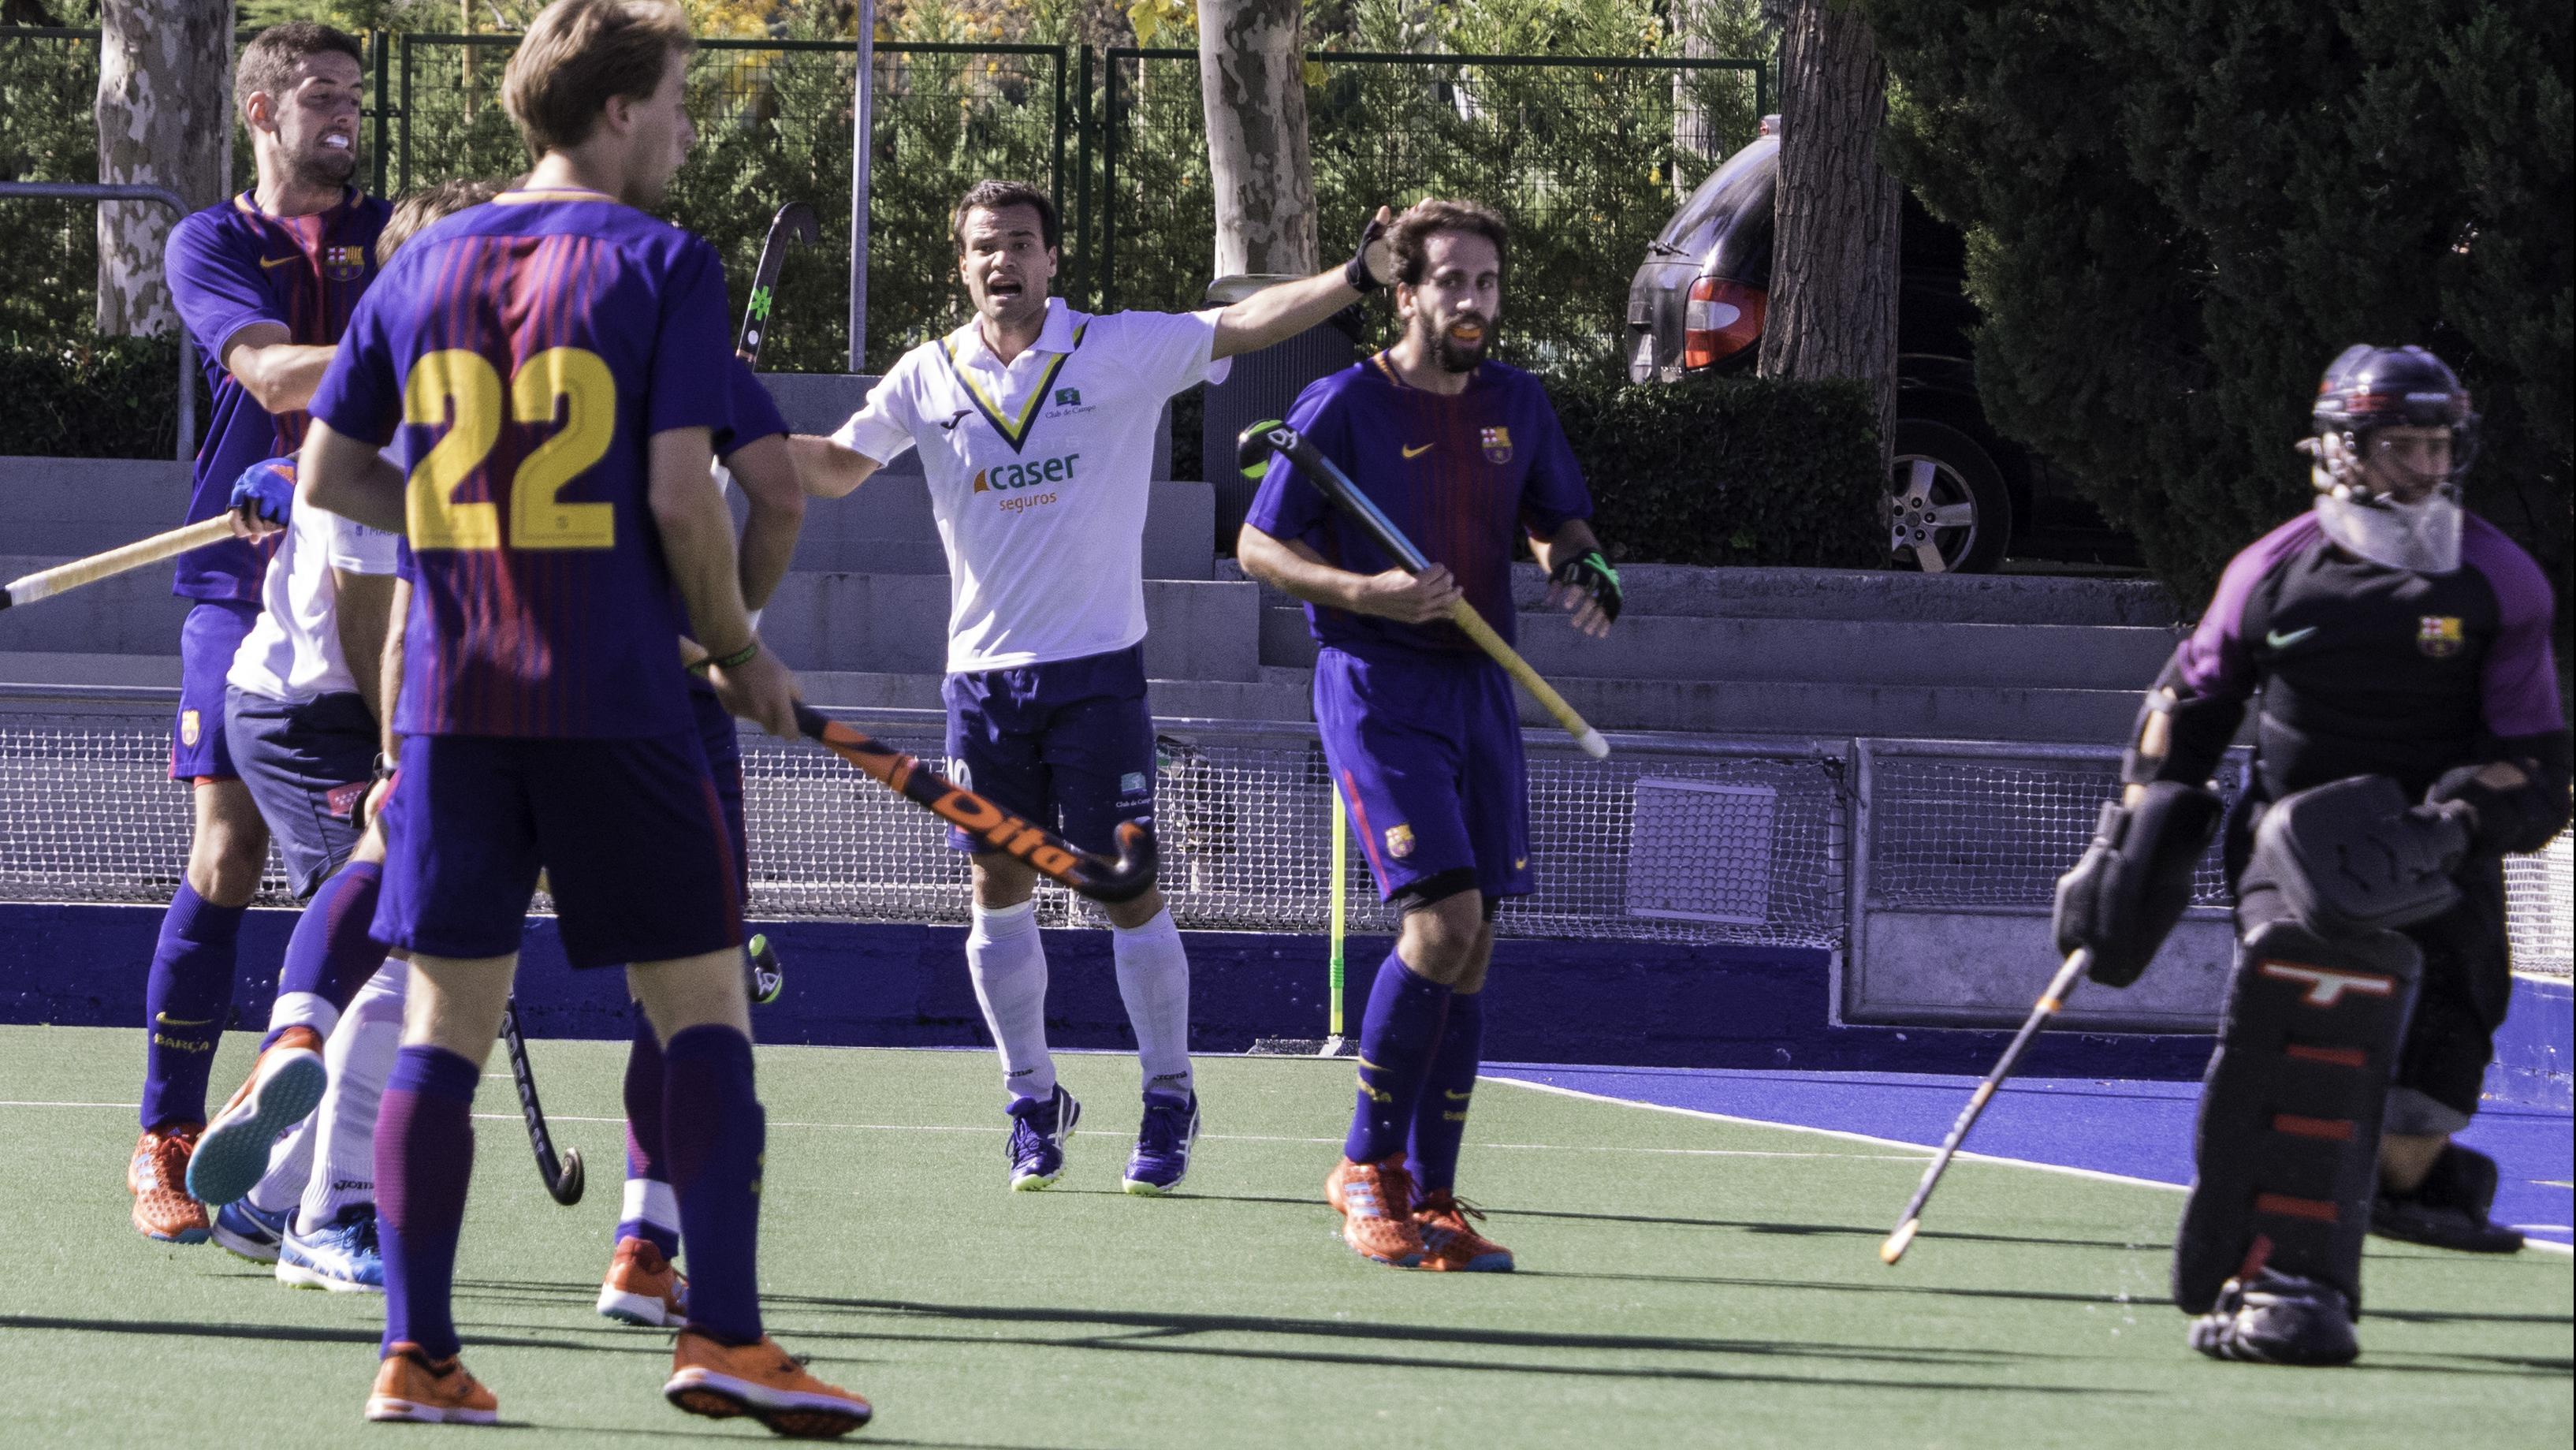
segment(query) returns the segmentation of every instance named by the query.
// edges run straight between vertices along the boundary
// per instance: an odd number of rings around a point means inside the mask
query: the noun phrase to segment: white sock
[[[1003,1061],[1006,1089],[1018,1099],[1051,1097],[1057,1078],[1046,1040],[1044,1015],[1048,976],[1042,941],[1035,920],[1035,901],[1014,906],[990,910],[976,904],[966,947],[970,976],[987,1025],[997,1043]]]
[[[331,1223],[345,1206],[375,1202],[373,1136],[381,1098],[399,1049],[410,966],[406,961],[390,958],[353,998],[338,1030],[326,1043],[327,1088],[312,1122],[312,1136],[322,1145],[304,1187],[297,1225],[299,1233],[312,1234]]]
[[[631,1177],[624,1180],[620,1224],[635,1223],[678,1237],[680,1230],[675,1191],[668,1183],[657,1180]]]
[[[309,1115],[297,1123],[272,1146],[267,1171],[246,1196],[251,1206],[265,1213],[283,1212],[293,1207],[311,1171],[315,1138],[313,1117]]]
[[[327,1039],[335,1029],[341,1014],[326,998],[312,992],[289,992],[279,994],[273,1005],[269,1026],[271,1032],[298,1025],[308,1026]]]
[[[1145,1091],[1188,1096],[1194,1089],[1189,1052],[1189,970],[1183,941],[1167,908],[1136,928],[1112,927],[1114,963],[1121,996],[1135,1034]]]

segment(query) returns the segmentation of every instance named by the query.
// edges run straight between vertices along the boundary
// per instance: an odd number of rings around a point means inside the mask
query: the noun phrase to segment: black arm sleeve
[[[2180,651],[2168,662],[2144,700],[2123,761],[2123,784],[2144,784],[2161,781],[2199,787],[2213,778],[2247,711],[2247,696],[2238,692],[2198,695],[2184,678]]]

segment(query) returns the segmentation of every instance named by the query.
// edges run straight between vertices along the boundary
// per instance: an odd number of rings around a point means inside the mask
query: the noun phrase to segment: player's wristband
[[[711,656],[707,663],[712,667],[730,670],[742,667],[753,661],[760,653],[759,639],[755,636],[738,651],[724,656]]]
[[[1366,294],[1379,289],[1385,284],[1378,275],[1379,269],[1392,270],[1391,246],[1385,240],[1387,225],[1373,217],[1364,225],[1358,247],[1344,269],[1345,284],[1360,293]],[[1372,266],[1372,249],[1377,250],[1379,266]]]
[[[1623,604],[1621,581],[1616,570],[1598,549],[1587,549],[1573,558],[1564,560],[1550,574],[1551,583],[1584,590],[1600,608],[1605,618],[1615,622]]]

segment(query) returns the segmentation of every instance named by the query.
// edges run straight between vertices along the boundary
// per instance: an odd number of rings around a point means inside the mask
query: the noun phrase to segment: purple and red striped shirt
[[[692,728],[675,646],[685,622],[649,505],[649,439],[667,430],[728,427],[736,410],[722,265],[709,244],[676,226],[587,191],[516,191],[433,224],[407,244],[359,308],[311,410],[339,433],[380,445],[399,432],[410,471],[405,500],[414,589],[396,728],[406,733],[565,738],[636,737]]]

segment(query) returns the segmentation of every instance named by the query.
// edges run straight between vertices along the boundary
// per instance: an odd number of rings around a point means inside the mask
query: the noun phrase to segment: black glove
[[[1365,295],[1390,284],[1394,277],[1391,246],[1386,240],[1389,224],[1373,215],[1363,228],[1358,246],[1344,270],[1345,284]]]
[[[2498,786],[2479,779],[2482,773],[2497,768],[2491,765],[2463,765],[2444,773],[2427,792],[2423,805],[2457,819],[2468,834],[2472,850],[2480,854],[2502,854],[2540,850],[2567,822],[2568,814],[2564,787],[2553,793],[2545,783],[2546,771],[2516,762],[2512,764],[2525,778],[2521,784]]]
[[[1589,549],[1557,564],[1550,574],[1550,584],[1582,590],[1598,605],[1607,620],[1615,622],[1621,611],[1623,597],[1618,572],[1598,549]]]
[[[2191,901],[2193,874],[2224,811],[2218,796],[2205,789],[2173,782],[2147,783],[2136,806],[2105,802],[2093,838],[2076,866],[2058,879],[2053,919],[2056,944],[2062,954],[2086,947],[2093,956],[2086,975],[2108,987],[2126,987],[2140,976]]]

